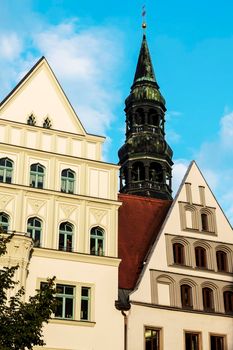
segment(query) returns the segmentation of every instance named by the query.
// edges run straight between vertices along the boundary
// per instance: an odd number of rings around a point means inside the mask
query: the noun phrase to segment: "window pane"
[[[56,297],[57,303],[57,304],[55,312],[55,317],[62,317],[62,307],[63,301],[62,303],[63,299],[60,297]]]
[[[160,348],[160,332],[159,330],[149,329],[145,329],[145,346],[146,350],[159,350]]]
[[[73,299],[69,298],[66,298],[65,301],[65,318],[73,318]]]
[[[185,333],[185,350],[199,350],[199,334],[195,333]]]

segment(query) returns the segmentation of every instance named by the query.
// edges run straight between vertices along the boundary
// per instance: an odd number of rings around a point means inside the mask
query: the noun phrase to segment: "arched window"
[[[150,108],[148,115],[148,123],[151,125],[155,126],[159,126],[160,119],[159,116],[155,110],[151,109]]]
[[[75,172],[70,169],[63,169],[61,173],[61,191],[63,192],[70,193],[74,193],[75,177]]]
[[[206,287],[202,289],[203,303],[203,307],[204,311],[214,311],[214,303],[213,294],[213,290],[207,287]]]
[[[94,227],[91,229],[90,238],[90,253],[93,255],[104,255],[104,231],[102,228],[98,227]]]
[[[224,300],[224,304],[225,312],[229,314],[233,314],[233,291],[225,291],[223,294]]]
[[[150,181],[152,181],[162,183],[164,179],[163,178],[163,172],[164,174],[161,164],[153,162],[153,163],[150,164],[149,171],[149,177]]]
[[[182,308],[193,308],[192,295],[192,287],[186,284],[182,284],[184,285],[181,285],[181,300]]]
[[[32,164],[30,167],[30,186],[32,187],[39,188],[43,188],[44,184],[44,181],[45,169],[41,164],[37,163],[38,164]]]
[[[3,232],[7,232],[9,227],[9,216],[3,212],[1,212],[0,215],[0,232],[3,231]]]
[[[201,217],[202,231],[209,231],[208,219],[208,215],[205,213],[201,213]]]
[[[140,181],[145,179],[145,169],[143,163],[139,162],[137,162],[133,164],[132,169],[132,180],[135,181]]]
[[[174,262],[175,264],[179,264],[184,265],[184,259],[185,261],[184,252],[184,246],[182,244],[178,243],[174,243],[173,246],[173,254]]]
[[[140,108],[139,110],[138,108],[135,114],[135,122],[137,125],[141,125],[144,124],[145,120],[145,117],[143,109]]]
[[[71,223],[67,222],[64,222],[60,224],[59,231],[59,250],[68,251],[68,252],[72,251],[73,245],[73,226]]]
[[[39,218],[35,217],[31,217],[33,218],[29,218],[27,224],[27,232],[31,238],[32,238],[34,242],[34,246],[38,247],[41,245],[42,227],[42,222]]]
[[[207,267],[206,256],[206,252],[205,248],[201,247],[199,247],[199,246],[195,248],[195,254],[196,262],[196,266],[200,268],[205,268]]]
[[[216,253],[217,266],[218,270],[218,271],[222,272],[226,272],[228,271],[227,260],[227,256],[226,252],[219,250]]]
[[[0,182],[9,183],[13,182],[12,181],[13,165],[13,161],[8,158],[1,158],[0,161]]]

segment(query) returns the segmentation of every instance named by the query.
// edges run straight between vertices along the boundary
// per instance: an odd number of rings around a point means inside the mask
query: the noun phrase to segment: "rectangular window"
[[[199,347],[200,341],[200,334],[198,333],[186,332],[185,335],[185,350],[198,350],[201,348]]]
[[[212,335],[210,336],[211,350],[224,350],[225,348],[225,337],[223,336],[214,336]]]
[[[73,319],[74,317],[74,300],[75,288],[74,286],[58,284],[56,286],[56,297],[58,304],[55,312],[55,316],[56,318],[69,319]]]
[[[161,330],[157,329],[150,328],[146,328],[145,331],[145,350],[160,350],[160,345],[161,339],[160,341],[161,335]]]
[[[81,310],[80,319],[83,320],[89,320],[90,318],[90,307],[91,295],[91,291],[90,287],[81,287]]]

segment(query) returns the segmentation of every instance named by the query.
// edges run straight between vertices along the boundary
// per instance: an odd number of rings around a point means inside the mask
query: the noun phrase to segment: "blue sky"
[[[147,14],[147,37],[158,83],[167,103],[167,120],[166,125],[167,139],[174,152],[174,189],[176,189],[189,162],[194,158],[203,172],[229,219],[233,222],[233,54],[233,28],[232,24],[233,2],[228,0],[206,2],[199,0],[133,1],[48,0],[0,0],[0,99],[2,99],[41,56],[45,55],[77,112],[87,131],[107,136],[104,156],[107,161],[117,163],[117,151],[124,141],[124,100],[129,93],[135,70],[142,37],[141,22],[141,9],[145,3]]]

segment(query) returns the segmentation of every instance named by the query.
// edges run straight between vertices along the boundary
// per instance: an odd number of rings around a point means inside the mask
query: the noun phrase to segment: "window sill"
[[[89,321],[75,320],[65,319],[53,318],[49,320],[49,323],[56,324],[60,324],[70,326],[79,326],[90,327],[94,327],[96,323],[97,322]]]

